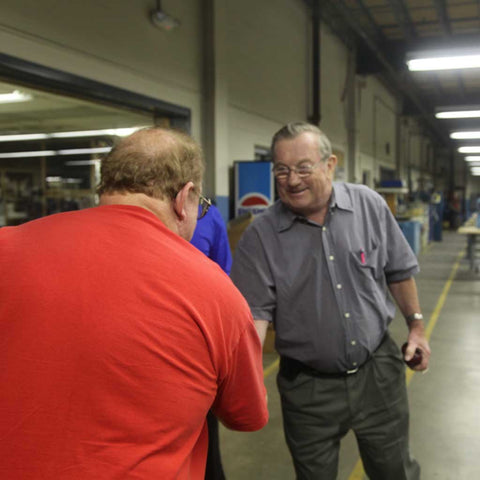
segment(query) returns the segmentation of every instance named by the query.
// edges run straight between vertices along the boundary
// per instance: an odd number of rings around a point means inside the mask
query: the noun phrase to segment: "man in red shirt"
[[[189,243],[196,224],[203,172],[202,153],[197,144],[183,133],[155,128],[140,130],[119,143],[103,161],[99,207],[49,216],[19,226],[0,228],[0,479],[102,479],[203,479],[207,446],[206,413],[211,409],[228,428],[250,431],[262,428],[267,422],[266,397],[262,373],[260,344],[247,304],[225,274]]]

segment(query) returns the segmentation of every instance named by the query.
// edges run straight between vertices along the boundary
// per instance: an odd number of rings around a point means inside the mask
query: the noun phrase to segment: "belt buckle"
[[[356,368],[349,370],[348,370],[345,372],[347,376],[348,375],[355,374],[357,371],[358,373],[359,367],[356,367]]]

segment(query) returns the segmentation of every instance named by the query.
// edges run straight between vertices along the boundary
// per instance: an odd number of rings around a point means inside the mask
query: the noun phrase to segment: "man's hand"
[[[427,371],[431,352],[429,344],[425,336],[423,322],[420,320],[412,321],[409,326],[408,344],[404,356],[405,361],[410,361],[413,357],[417,348],[422,352],[422,362],[412,368],[412,370],[419,371]]]

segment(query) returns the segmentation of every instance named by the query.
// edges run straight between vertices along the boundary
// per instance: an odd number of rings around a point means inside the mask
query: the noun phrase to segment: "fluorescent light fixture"
[[[58,150],[56,151],[58,155],[68,155],[87,154],[102,153],[106,153],[110,151],[112,147],[98,147],[94,148],[88,148],[70,149]]]
[[[435,114],[436,118],[441,119],[445,119],[468,118],[480,118],[480,108],[475,110],[466,110],[444,111],[440,111]]]
[[[480,153],[480,146],[463,146],[465,147],[460,147],[458,150],[459,153]]]
[[[120,136],[122,137],[127,136],[144,127],[132,127],[130,128],[107,129],[99,130],[78,131],[68,132],[57,132],[50,134],[50,138],[70,138],[77,137],[100,136],[106,135],[113,136]]]
[[[82,183],[83,180],[78,178],[66,178],[59,176],[47,176],[45,180],[46,180],[47,183],[61,183],[74,184],[78,184]]]
[[[406,62],[410,71],[450,70],[459,69],[480,68],[480,51],[477,49],[471,50],[450,50],[408,53],[407,55],[409,58]]]
[[[43,150],[41,151],[30,151],[16,152],[12,152],[0,153],[0,159],[3,158],[17,158],[32,157],[36,157],[55,156],[56,152],[52,150]]]
[[[28,101],[32,99],[32,95],[21,92],[18,90],[14,90],[13,92],[0,94],[0,103],[12,103]]]
[[[458,132],[453,132],[450,134],[450,138],[455,139],[479,139],[480,137],[480,131],[456,131]]]
[[[100,160],[98,159],[94,159],[90,160],[83,160],[67,161],[63,164],[66,166],[88,166],[93,165],[100,164]]]
[[[13,141],[19,141],[38,140],[56,138],[72,138],[109,135],[110,136],[119,136],[121,137],[126,136],[144,127],[132,127],[128,128],[106,129],[63,132],[40,133],[24,134],[0,135],[0,142]]]
[[[110,151],[112,147],[99,147],[95,148],[70,149],[58,150],[47,150],[33,151],[11,152],[0,153],[0,158],[11,158],[40,157],[51,156],[68,155],[87,154],[106,153]]]
[[[466,156],[464,159],[465,161],[470,162],[480,161],[480,156]]]

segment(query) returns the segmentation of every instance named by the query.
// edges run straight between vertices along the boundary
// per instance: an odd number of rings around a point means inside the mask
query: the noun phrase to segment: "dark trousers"
[[[207,460],[205,476],[205,480],[225,480],[225,477],[221,461],[219,445],[219,440],[218,421],[215,415],[210,411],[207,416],[208,436],[209,436]]]
[[[405,368],[399,348],[388,335],[369,361],[354,374],[342,376],[316,374],[309,369],[293,368],[286,362],[281,362],[277,383],[281,397],[285,437],[292,456],[298,480],[334,480],[337,476],[340,441],[351,428],[356,436],[365,471],[371,480],[416,480],[420,478],[420,466],[410,455],[408,446],[409,426],[409,414],[405,378]]]

